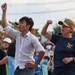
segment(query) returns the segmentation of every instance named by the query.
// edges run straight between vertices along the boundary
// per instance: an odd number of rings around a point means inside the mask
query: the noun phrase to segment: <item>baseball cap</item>
[[[4,42],[11,43],[12,42],[10,38],[6,38],[2,41]]]
[[[75,25],[75,24],[71,19],[67,19],[67,18],[63,21],[59,21],[58,23],[59,25],[63,25],[63,24],[67,27],[71,27],[69,28],[74,29]]]

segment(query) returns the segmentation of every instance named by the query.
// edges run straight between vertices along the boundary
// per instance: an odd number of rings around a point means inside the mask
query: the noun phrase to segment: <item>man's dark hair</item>
[[[32,18],[29,18],[25,16],[26,17],[22,17],[19,21],[19,22],[23,22],[25,20],[28,26],[29,24],[30,26],[29,30],[30,32],[32,28],[34,24],[34,23]]]

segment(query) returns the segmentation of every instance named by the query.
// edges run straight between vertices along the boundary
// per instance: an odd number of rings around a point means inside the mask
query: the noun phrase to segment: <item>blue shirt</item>
[[[10,56],[8,56],[8,65],[7,63],[8,69],[8,75],[14,75],[14,58],[13,58]]]
[[[39,75],[40,71],[40,65],[38,64],[39,65],[35,67],[35,74],[38,74]],[[34,55],[35,63],[38,59],[38,53],[36,53],[35,57]]]
[[[64,64],[62,61],[62,59],[68,57],[75,57],[75,38],[65,38],[59,35],[52,35],[52,40],[51,41],[56,45],[54,53],[54,67],[59,67],[69,65],[67,64]],[[74,62],[73,62],[69,63],[70,66],[70,64],[74,64]]]

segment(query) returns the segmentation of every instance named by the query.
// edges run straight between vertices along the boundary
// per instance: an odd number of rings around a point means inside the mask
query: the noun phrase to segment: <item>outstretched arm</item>
[[[6,16],[7,4],[5,3],[1,6],[2,10],[2,26],[4,29],[7,25]]]
[[[51,40],[52,36],[52,33],[47,32],[47,29],[50,23],[51,25],[52,23],[51,19],[50,21],[49,19],[43,28],[41,32],[42,35]]]

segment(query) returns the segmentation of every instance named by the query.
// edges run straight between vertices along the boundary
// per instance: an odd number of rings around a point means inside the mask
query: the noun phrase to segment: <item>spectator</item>
[[[9,55],[5,57],[1,60],[0,61],[0,65],[7,64],[7,67],[8,75],[13,75],[14,73],[14,63],[15,51],[15,42],[14,42],[10,44],[8,48],[7,55]]]
[[[44,56],[44,57],[41,62],[40,65],[40,71],[41,69],[40,74],[41,75],[48,75],[48,62],[50,58],[48,56]]]
[[[35,75],[40,75],[40,64],[38,64],[35,68]],[[35,56],[34,54],[35,63],[38,59],[38,52],[39,51],[35,50]]]
[[[4,52],[7,54],[7,51],[10,44],[12,42],[10,38],[4,38],[2,46]]]
[[[6,75],[6,65],[4,64],[2,65],[0,65],[0,75]],[[6,55],[4,51],[0,49],[0,60],[2,60]]]

